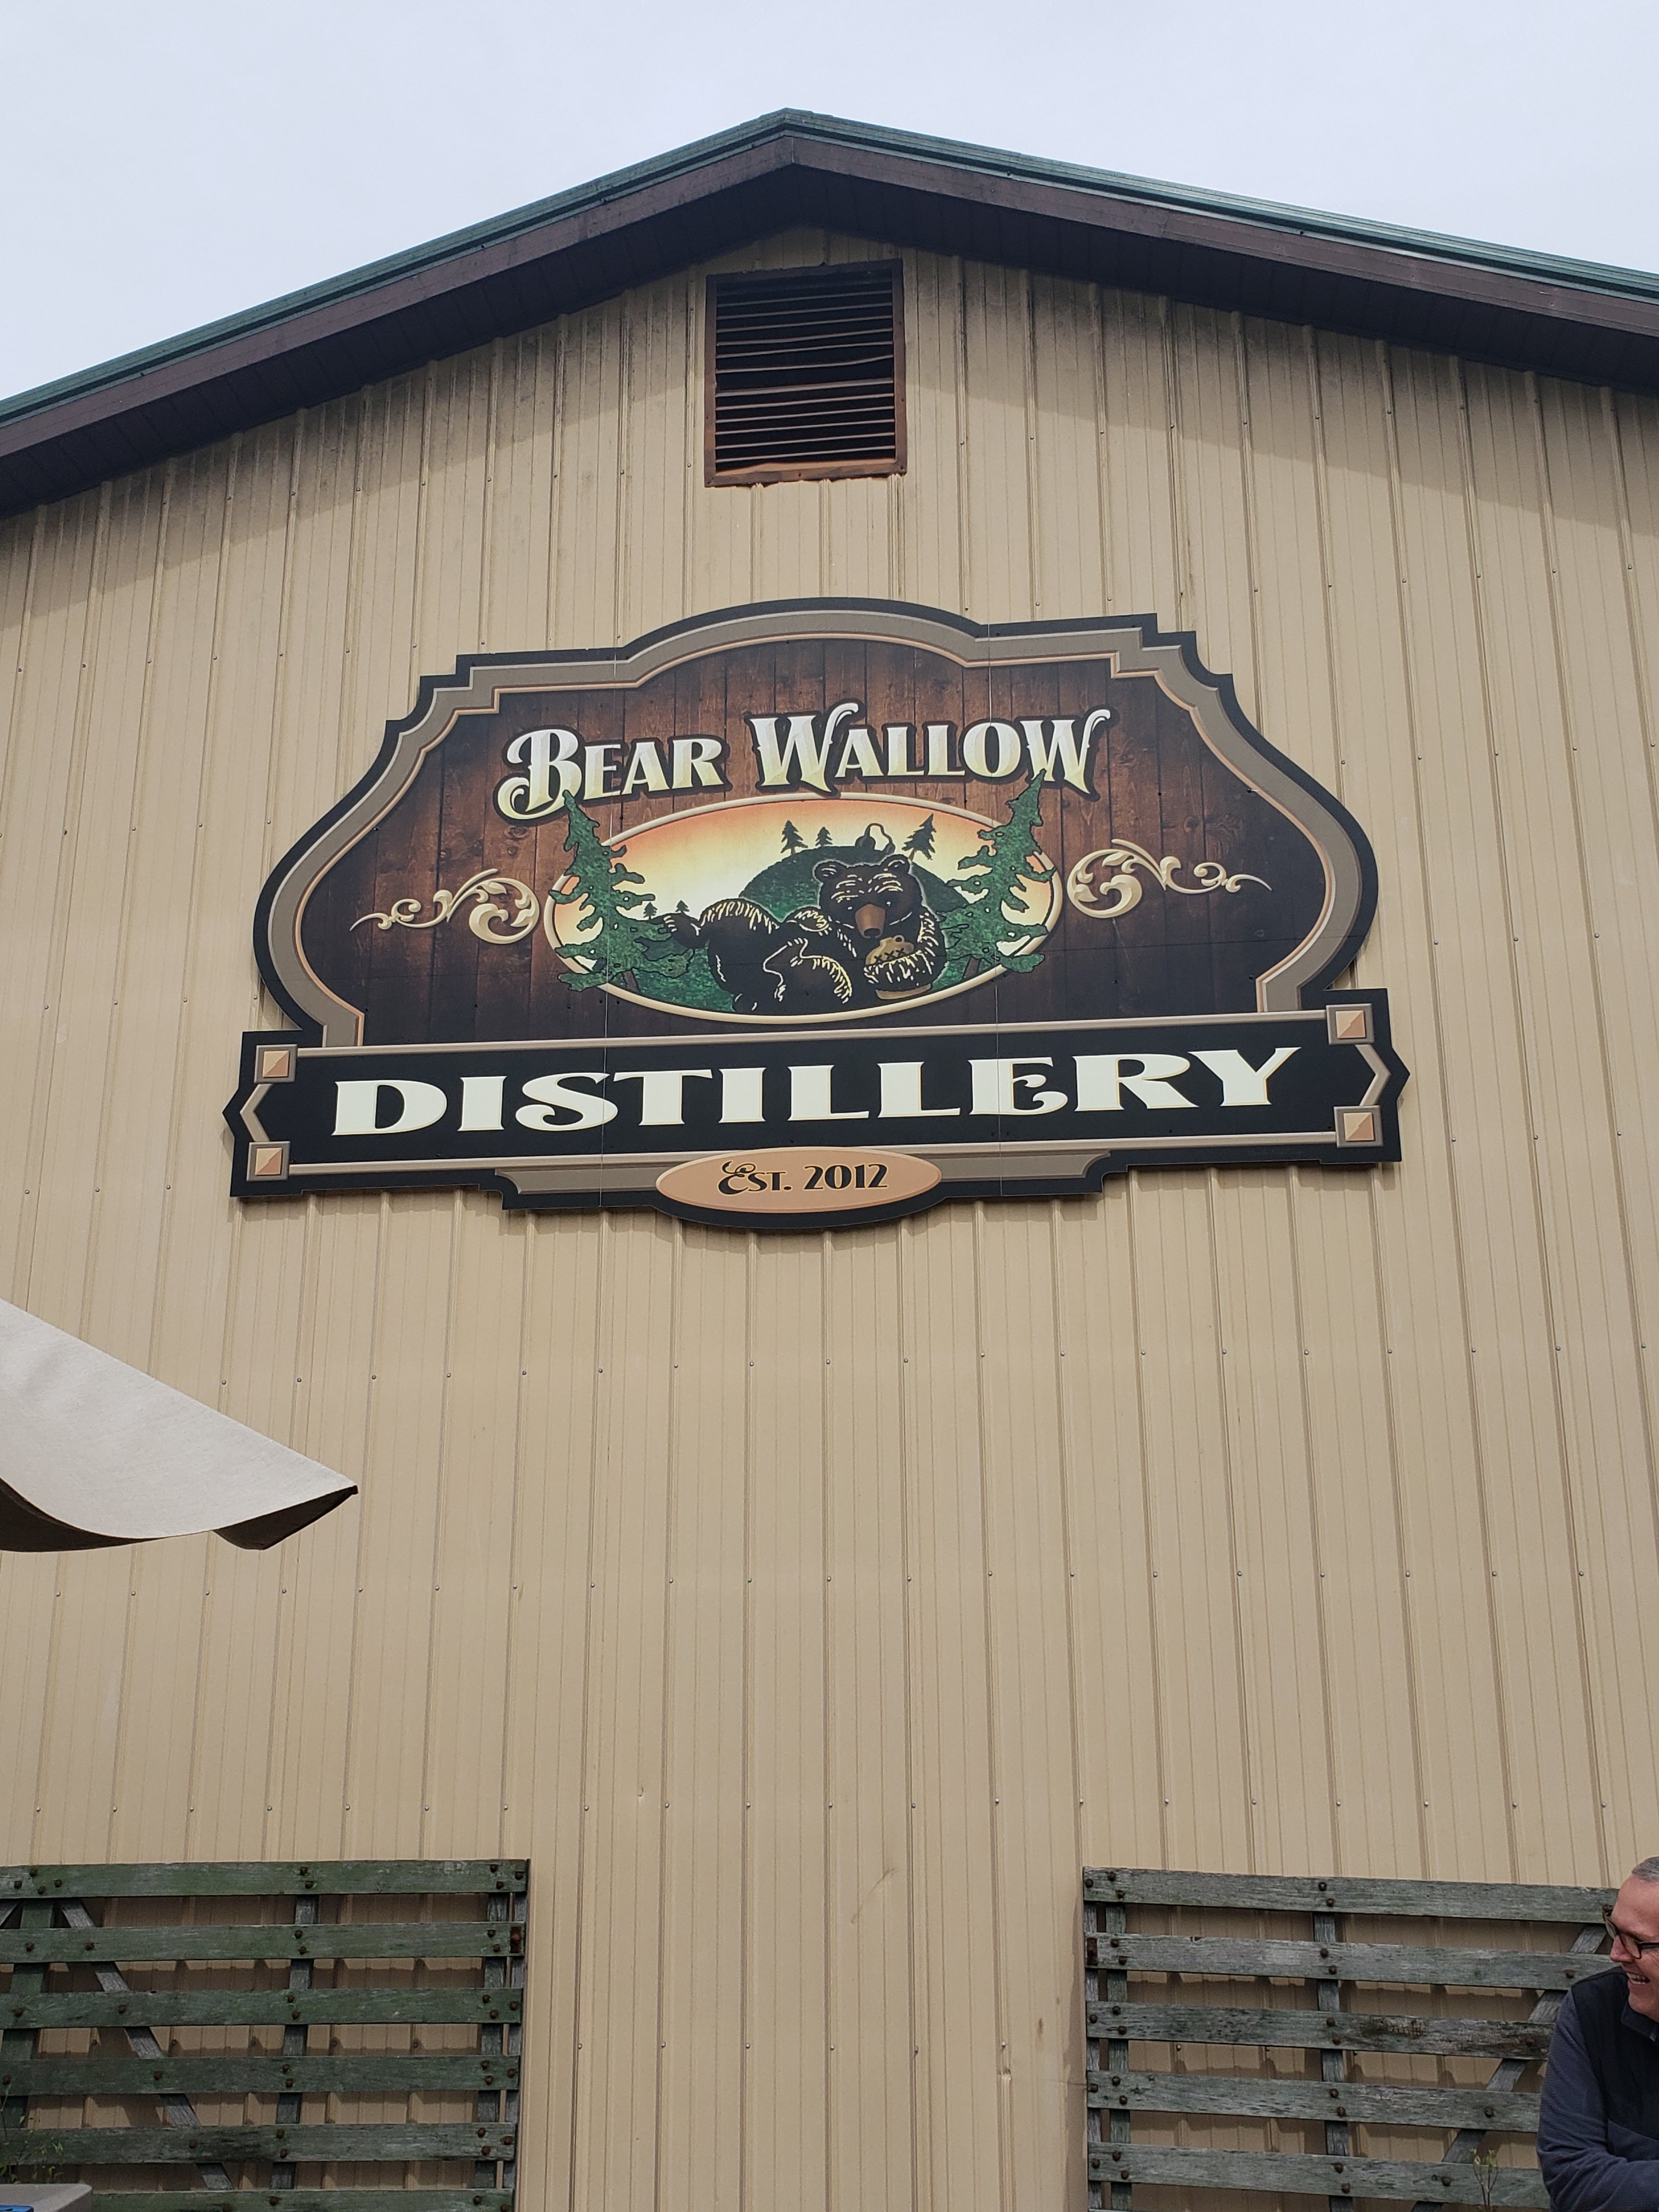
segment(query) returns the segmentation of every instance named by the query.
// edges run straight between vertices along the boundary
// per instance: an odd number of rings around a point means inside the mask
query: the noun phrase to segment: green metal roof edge
[[[781,137],[795,136],[1076,191],[1150,206],[1169,208],[1454,265],[1479,268],[1587,293],[1659,303],[1659,274],[1571,258],[1172,184],[792,109],[782,109],[478,223],[1,400],[0,425],[8,424],[279,324],[313,307],[368,295],[386,283],[495,245]]]

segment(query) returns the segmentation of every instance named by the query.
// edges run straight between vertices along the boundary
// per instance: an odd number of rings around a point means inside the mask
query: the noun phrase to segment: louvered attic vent
[[[712,484],[896,474],[905,469],[903,329],[900,263],[864,263],[709,279],[707,323],[706,481]]]

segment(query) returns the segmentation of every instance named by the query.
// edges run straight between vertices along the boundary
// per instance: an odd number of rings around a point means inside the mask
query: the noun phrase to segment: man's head
[[[1609,1917],[1615,1934],[1611,1956],[1626,1978],[1628,2004],[1633,2012],[1659,2022],[1659,1856],[1639,1862],[1619,1891]]]

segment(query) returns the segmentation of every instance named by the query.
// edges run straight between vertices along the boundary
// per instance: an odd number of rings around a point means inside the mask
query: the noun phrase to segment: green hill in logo
[[[571,945],[565,981],[574,989],[611,984],[660,1003],[712,1012],[731,1012],[732,995],[715,981],[705,949],[676,945],[662,924],[662,909],[644,876],[626,866],[627,845],[604,845],[591,818],[573,794],[566,802],[571,888],[551,896],[597,919],[600,927]],[[1039,772],[1012,800],[1005,823],[979,829],[980,850],[958,862],[956,878],[927,866],[936,846],[933,816],[904,842],[903,855],[945,936],[949,957],[932,988],[947,989],[995,967],[1023,972],[1040,964],[1048,923],[1021,923],[1027,894],[1054,872],[1037,841],[1043,777]],[[817,866],[828,860],[850,866],[876,862],[900,849],[880,822],[868,822],[851,841],[831,842],[825,830],[810,844],[790,822],[783,827],[781,856],[755,873],[738,893],[782,922],[821,900]]]

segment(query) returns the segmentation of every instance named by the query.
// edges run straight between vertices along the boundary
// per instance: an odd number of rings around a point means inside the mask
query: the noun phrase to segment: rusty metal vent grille
[[[901,264],[882,262],[711,278],[709,284],[707,351],[706,478],[708,483],[766,483],[797,478],[893,474],[905,466]]]

